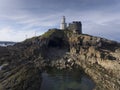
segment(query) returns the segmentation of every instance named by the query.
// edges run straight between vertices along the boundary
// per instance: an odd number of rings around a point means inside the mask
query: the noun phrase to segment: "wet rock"
[[[19,66],[16,68],[10,71],[6,72],[4,72],[4,76],[0,81],[0,90],[39,90],[40,88],[40,87],[42,80],[41,75],[41,71],[37,68],[34,67],[33,64],[24,64],[26,65]]]

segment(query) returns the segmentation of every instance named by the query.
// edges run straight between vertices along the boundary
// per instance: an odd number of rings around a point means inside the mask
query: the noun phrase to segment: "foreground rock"
[[[25,88],[21,88],[21,90],[27,90],[29,87],[29,90],[35,89],[35,90],[39,90],[40,89],[36,89],[40,86],[39,84],[41,80],[39,76],[38,78],[38,74],[40,75],[39,71],[42,69],[45,69],[45,67],[54,67],[60,69],[66,69],[80,68],[93,79],[96,84],[96,86],[95,90],[120,90],[120,55],[119,57],[120,51],[120,44],[114,41],[111,41],[106,39],[83,34],[74,34],[71,32],[67,30],[62,30],[64,31],[58,30],[50,30],[41,36],[32,38],[20,43],[18,43],[12,47],[12,46],[3,49],[4,53],[4,54],[0,56],[0,65],[4,65],[6,66],[2,68],[1,72],[5,72],[4,74],[0,73],[0,87],[4,89],[6,87],[5,86],[10,89],[15,90],[20,90],[16,88],[25,87],[23,83],[22,85],[22,81],[18,82],[18,84],[8,82],[6,81],[11,81],[20,76],[16,73],[21,72],[19,74],[26,77],[23,78],[26,80]],[[31,82],[28,76],[31,72],[30,77],[35,76],[37,77],[32,79],[36,84],[35,83],[31,88]],[[6,74],[8,70],[10,70],[9,72],[14,74],[15,75],[11,74],[7,76]],[[30,62],[31,64],[32,65],[27,65],[27,69],[26,67],[26,63]],[[25,72],[27,73],[23,75],[21,71]],[[25,67],[25,71],[23,69],[21,66]],[[32,70],[31,66],[34,66]],[[33,73],[35,69],[35,75]],[[35,84],[37,88],[34,87]]]
[[[41,71],[37,68],[34,67],[33,64],[27,64],[19,66],[14,69],[10,70],[12,71],[9,71],[5,72],[7,71],[0,72],[0,90],[39,90],[40,88],[40,87],[42,80],[41,75]]]

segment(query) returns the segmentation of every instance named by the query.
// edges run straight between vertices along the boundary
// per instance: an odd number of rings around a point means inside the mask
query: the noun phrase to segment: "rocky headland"
[[[84,71],[86,74],[90,76],[92,80],[96,83],[96,88],[95,86],[94,90],[120,90],[120,43],[103,38],[93,36],[85,34],[76,34],[68,30],[64,30],[52,29],[40,36],[31,38],[19,43],[17,43],[13,46],[4,47],[0,47],[0,90],[39,90],[40,88],[40,84],[42,81],[41,72],[48,67],[53,67],[59,69],[69,69],[78,68]]]

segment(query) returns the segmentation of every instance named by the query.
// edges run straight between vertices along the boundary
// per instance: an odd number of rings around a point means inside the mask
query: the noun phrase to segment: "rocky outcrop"
[[[120,77],[119,79],[120,73],[120,62],[119,64],[120,59],[116,54],[116,50],[118,51],[119,47],[120,49],[120,44],[116,42],[101,38],[91,36],[87,35],[78,35],[70,38],[71,47],[70,50],[71,55],[73,55],[72,57],[76,58],[76,64],[80,65],[87,74],[97,83],[96,90],[114,90],[119,90],[120,88]]]
[[[40,83],[41,79],[38,75],[40,75],[39,71],[41,71],[41,69],[45,69],[45,67],[55,67],[59,69],[68,69],[79,68],[81,69],[93,79],[96,84],[96,86],[95,90],[119,90],[120,88],[120,59],[120,55],[119,57],[120,51],[120,44],[114,41],[108,40],[103,38],[97,37],[92,36],[84,34],[73,34],[71,31],[67,30],[50,30],[44,34],[43,35],[38,37],[34,37],[30,39],[25,40],[24,42],[18,43],[13,46],[6,47],[3,51],[6,53],[2,53],[4,54],[0,56],[0,65],[5,65],[0,72],[0,88],[9,88],[13,90],[18,90],[13,88],[21,88],[21,90],[28,90],[28,86],[30,90],[34,90],[34,85],[30,87],[31,81],[27,79],[32,77],[33,82],[37,85],[36,83]],[[7,71],[8,71],[15,74],[6,75]],[[35,71],[35,75],[31,74],[29,74]],[[26,65],[26,63],[31,63],[31,65]],[[18,80],[17,81],[15,85],[14,80]],[[7,83],[7,81],[9,81],[12,83]],[[26,82],[22,84],[23,80],[24,81]],[[36,86],[36,90],[37,90],[38,86]],[[32,76],[36,76],[36,77],[33,78]],[[19,78],[24,78],[22,79],[19,80]],[[22,73],[27,73],[25,74]]]
[[[0,72],[0,90],[38,90],[40,89],[40,85],[42,81],[41,75],[41,71],[37,68],[32,65],[34,64],[27,63],[29,64],[25,64],[17,67],[16,68],[6,72],[7,71]]]

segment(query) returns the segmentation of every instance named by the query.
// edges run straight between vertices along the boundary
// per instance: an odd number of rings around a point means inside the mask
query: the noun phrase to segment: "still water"
[[[42,82],[41,89],[39,90],[93,90],[93,89],[95,86],[94,82],[86,75],[82,72],[78,70],[74,70],[70,71],[66,70],[63,71],[54,69],[53,71],[53,69],[48,71],[47,71],[42,74],[43,79]]]
[[[0,66],[0,71],[2,68],[2,66]]]

